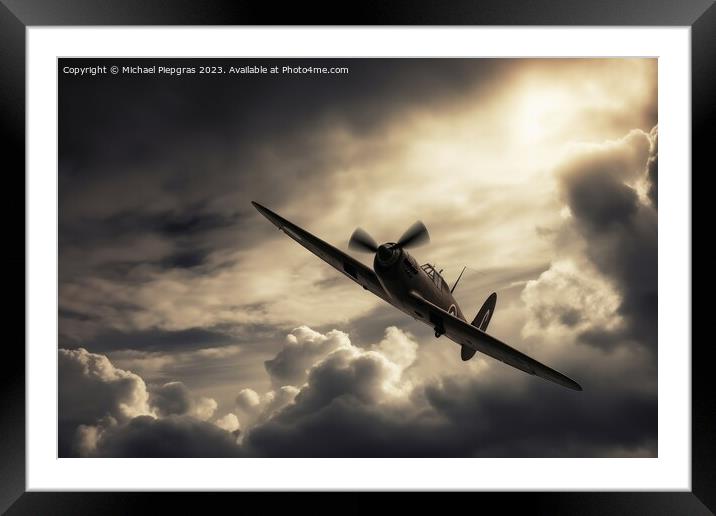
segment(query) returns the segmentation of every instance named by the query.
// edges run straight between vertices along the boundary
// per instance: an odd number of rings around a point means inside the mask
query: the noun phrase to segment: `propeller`
[[[429,242],[430,238],[426,227],[421,221],[417,221],[407,229],[396,243],[390,247],[403,248],[417,247]],[[375,253],[380,249],[375,240],[362,228],[357,228],[353,233],[349,242],[349,248],[356,251]]]
[[[402,248],[417,247],[429,242],[430,238],[426,227],[421,221],[417,221],[408,228],[400,238],[396,245]]]
[[[378,251],[378,245],[374,239],[363,229],[359,227],[353,233],[349,242],[349,248],[357,251],[374,253]]]

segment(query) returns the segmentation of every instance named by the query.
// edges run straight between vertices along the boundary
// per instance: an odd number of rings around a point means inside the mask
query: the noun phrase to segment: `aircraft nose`
[[[392,256],[393,252],[391,248],[386,244],[384,244],[378,247],[378,256],[379,260],[385,262],[389,261]]]

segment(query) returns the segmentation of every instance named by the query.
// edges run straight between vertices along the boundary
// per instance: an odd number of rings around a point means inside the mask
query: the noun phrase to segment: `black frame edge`
[[[510,25],[692,25],[692,169],[708,169],[712,144],[709,135],[714,114],[713,93],[716,88],[716,8],[712,0],[692,0],[656,6],[642,0],[573,3],[565,0],[509,3],[492,0],[478,4],[465,0],[456,1],[447,9],[434,2],[409,3],[403,0],[381,5],[370,3],[353,11],[349,21],[335,8],[298,10],[295,6],[280,12],[272,4],[218,1],[201,3],[190,0],[177,0],[170,9],[162,2],[131,0],[124,2],[84,0],[0,0],[0,92],[0,128],[6,146],[5,155],[13,164],[8,170],[22,169],[23,173],[5,177],[20,182],[22,197],[8,185],[7,220],[15,222],[20,202],[25,207],[25,28],[29,25],[203,25],[276,25],[300,23],[339,25],[393,24]],[[713,438],[716,433],[716,399],[712,398],[707,343],[692,347],[692,492],[593,493],[481,493],[469,495],[493,502],[556,514],[646,513],[651,514],[716,514],[716,444]],[[0,383],[5,400],[0,436],[0,512],[17,514],[105,512],[110,515],[154,511],[167,508],[169,496],[186,508],[190,494],[106,493],[25,493],[25,349],[10,340],[6,346],[7,367]],[[6,256],[5,261],[12,268],[25,268],[25,228],[23,224],[23,250]],[[23,282],[22,309],[24,313],[25,290]],[[206,500],[206,494],[199,494],[198,499]],[[19,273],[10,280],[20,281]],[[221,494],[223,500],[233,495]],[[20,311],[19,302],[13,310]]]
[[[7,227],[23,234],[15,239],[15,247],[3,257],[6,271],[25,271],[25,226],[19,224],[18,213],[25,214],[25,25],[4,5],[0,4],[0,106],[0,137],[3,144],[3,155],[8,164],[4,174],[6,198],[3,204],[4,220],[10,221]],[[24,275],[15,272],[8,274],[7,280],[12,283],[16,292],[22,292],[20,299],[7,304],[7,320],[17,324],[23,320],[23,328],[20,335],[23,345],[18,342],[18,337],[6,339],[4,360],[6,365],[0,379],[0,391],[4,399],[0,429],[0,512],[4,511],[25,489],[25,328],[24,324],[25,304]]]
[[[712,4],[693,24],[691,32],[692,70],[692,193],[693,191],[693,171],[698,169],[705,173],[713,169],[713,124],[715,116],[716,66],[716,4]],[[692,339],[692,491],[711,511],[716,513],[716,420],[716,398],[712,397],[713,387],[713,373],[709,354],[711,350],[707,339],[697,342]],[[693,224],[697,219],[692,217],[692,265],[693,263]]]
[[[575,2],[571,0],[454,0],[448,2],[438,2],[434,0],[368,0],[352,3],[348,9],[342,3],[319,1],[293,3],[250,0],[233,1],[229,0],[173,0],[169,3],[159,0],[2,0],[25,25],[610,25],[661,26],[690,25],[712,4],[711,0],[689,0],[660,2],[656,4],[642,0],[611,0]]]

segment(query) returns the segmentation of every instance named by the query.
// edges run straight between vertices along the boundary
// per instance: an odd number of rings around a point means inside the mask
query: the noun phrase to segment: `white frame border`
[[[315,489],[578,490],[691,490],[691,472],[690,173],[691,169],[690,28],[436,27],[367,28],[147,27],[27,27],[27,307],[26,358],[27,412],[27,490],[170,490]],[[628,459],[188,459],[58,459],[56,430],[57,338],[57,57],[303,57],[445,57],[547,57],[658,56],[660,169],[682,173],[659,176],[659,314],[669,314],[669,318],[659,317],[658,458]]]

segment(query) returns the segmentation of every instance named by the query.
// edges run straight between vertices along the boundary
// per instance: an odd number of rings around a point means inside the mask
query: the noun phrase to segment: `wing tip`
[[[563,375],[561,376],[564,376],[564,381],[560,383],[566,387],[572,390],[577,391],[583,391],[583,389],[581,385],[575,381]]]
[[[251,201],[251,204],[265,217],[280,229],[284,223],[283,219],[279,216],[264,206],[259,203],[255,201]]]
[[[539,364],[546,369],[538,370],[533,370],[532,374],[533,374],[547,380],[566,388],[576,391],[583,391],[582,386],[574,380],[563,374],[542,364]]]

